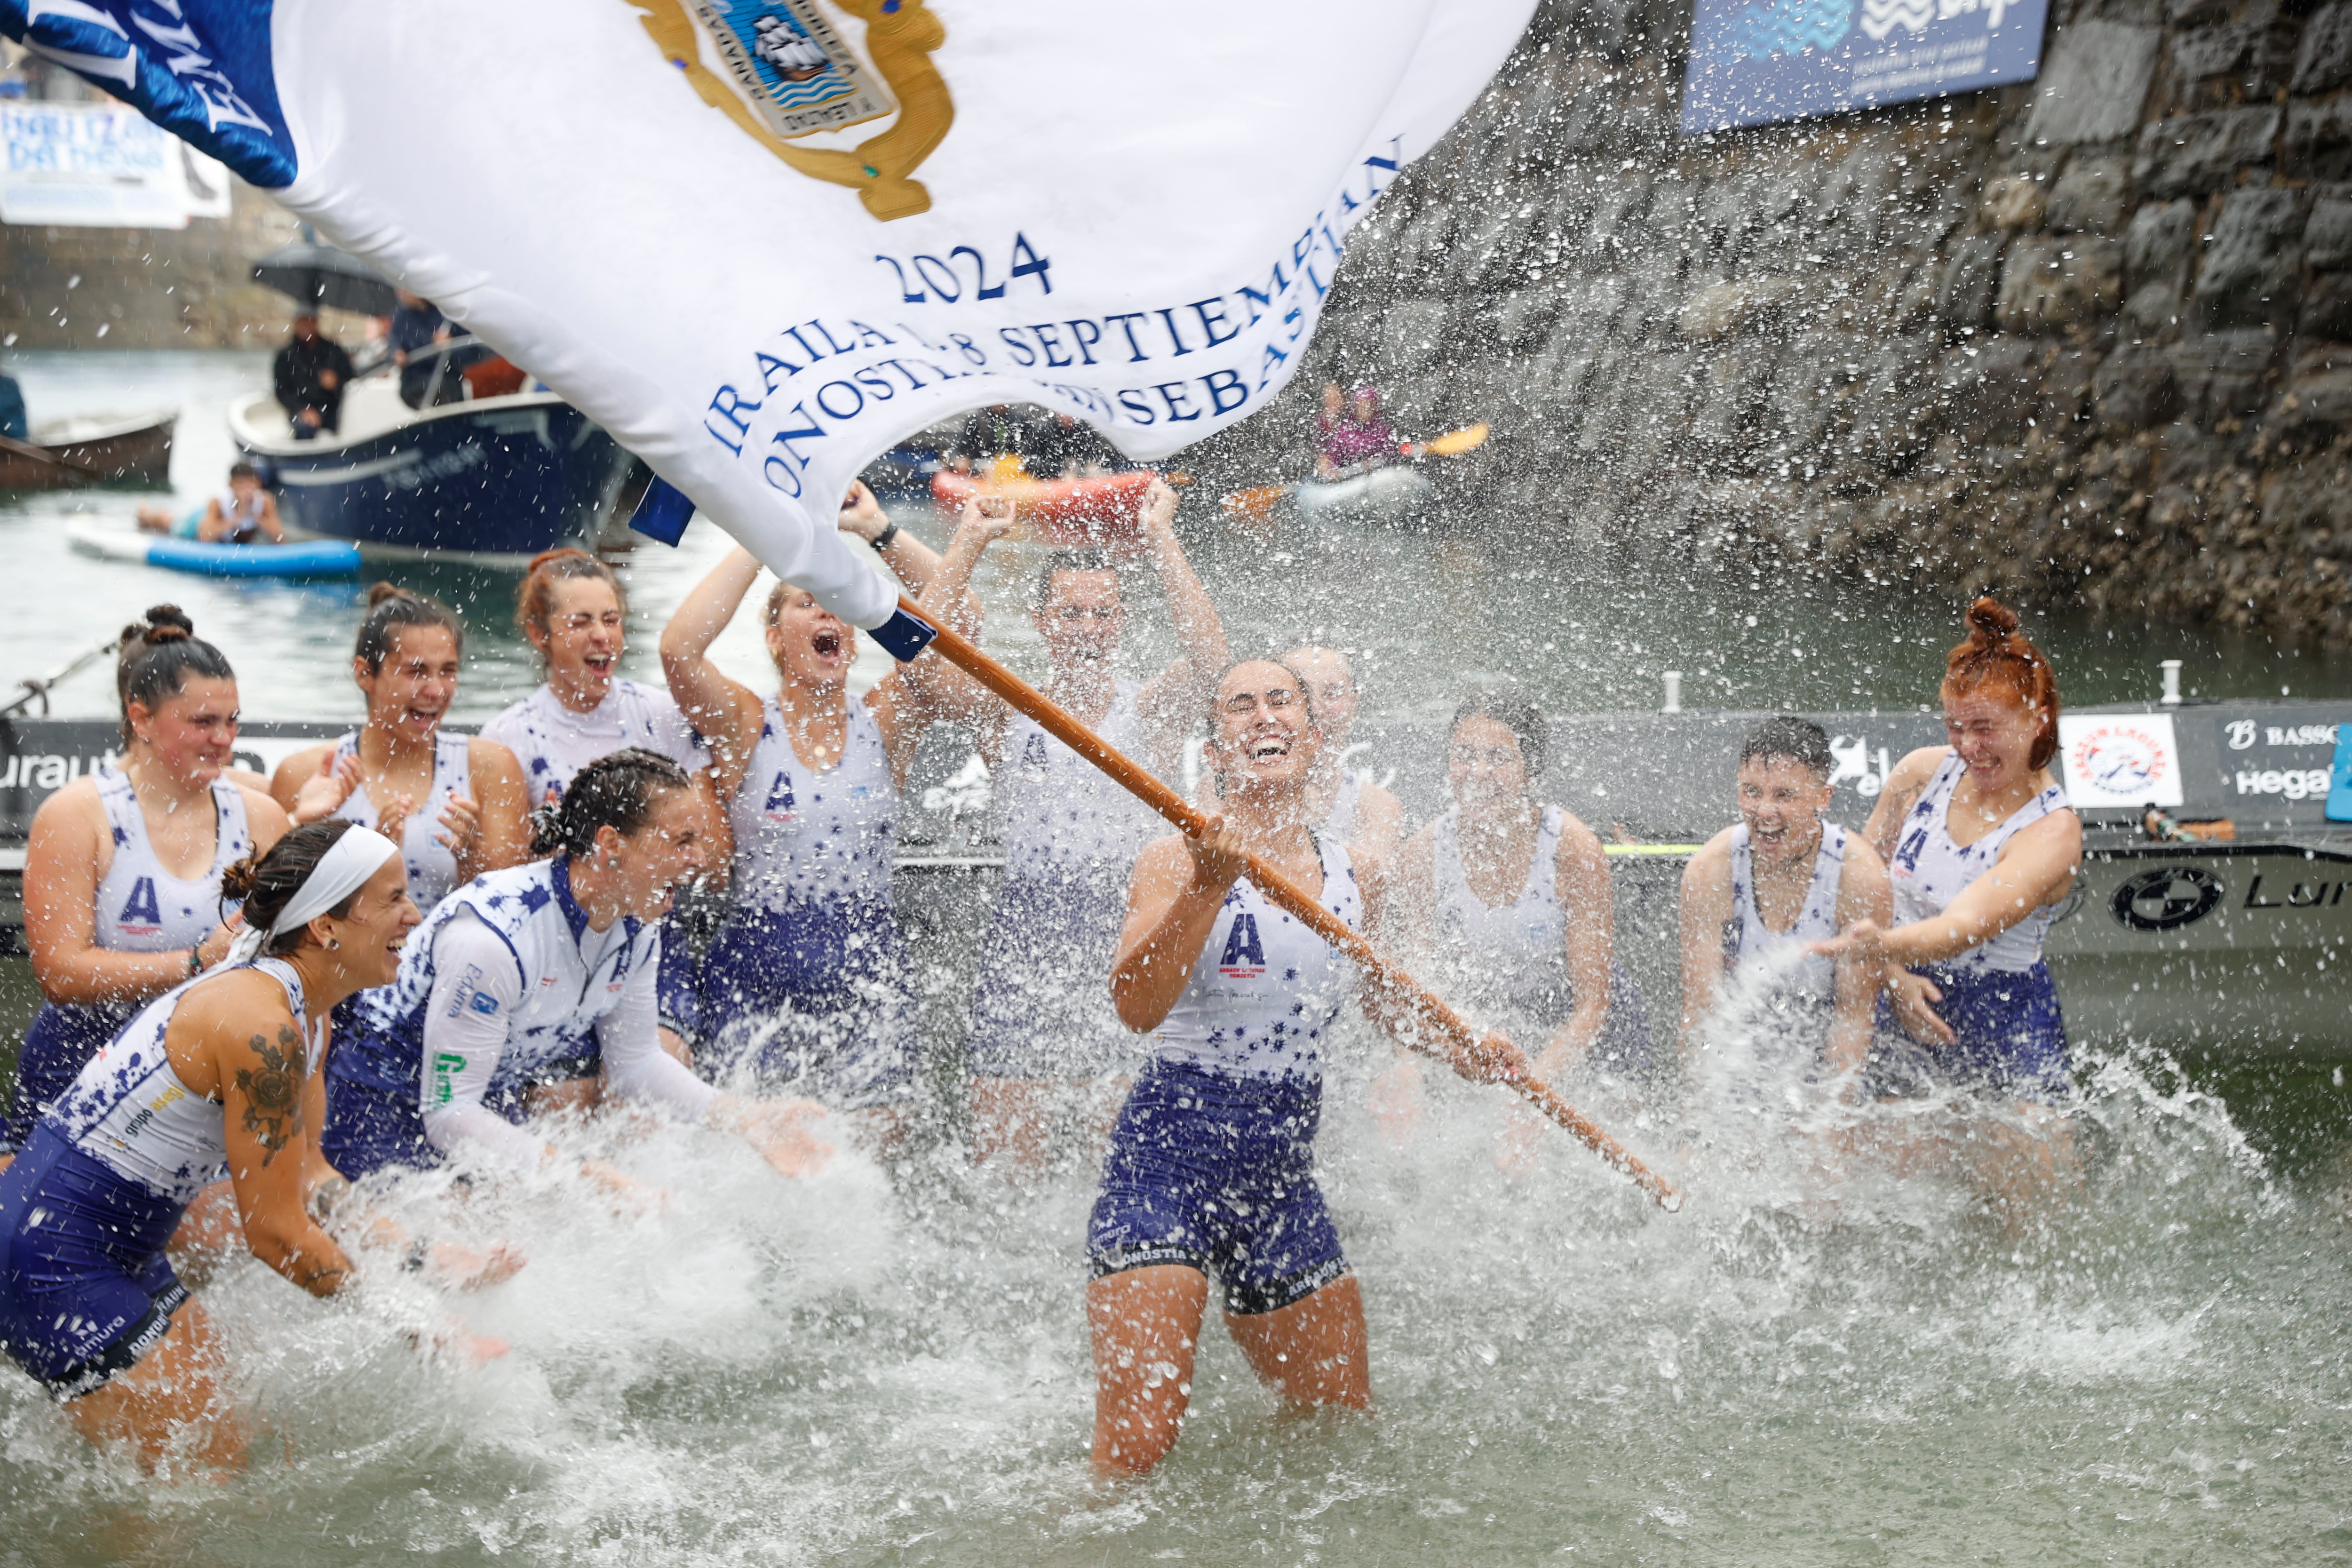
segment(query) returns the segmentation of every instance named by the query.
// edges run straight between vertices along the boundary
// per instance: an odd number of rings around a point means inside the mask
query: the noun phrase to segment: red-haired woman
[[[2058,997],[2042,953],[2043,942],[2082,861],[2083,826],[2050,769],[2057,749],[2059,696],[2048,658],[2020,633],[2017,615],[1988,596],[1968,610],[1969,637],[1950,653],[1941,692],[1950,745],[1913,751],[1892,772],[1864,833],[1889,865],[1895,923],[1888,929],[1863,921],[1816,950],[1835,957],[1853,948],[1889,964],[1887,989],[1898,1019],[1927,1049],[1937,1075],[2030,1100],[2057,1100],[2068,1089],[2068,1049]]]

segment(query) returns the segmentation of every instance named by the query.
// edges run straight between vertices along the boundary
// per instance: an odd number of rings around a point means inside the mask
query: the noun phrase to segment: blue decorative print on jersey
[[[163,129],[217,158],[257,186],[274,189],[290,185],[298,172],[296,153],[275,88],[270,42],[271,0],[0,0],[0,31],[47,58],[68,68],[133,107]]]

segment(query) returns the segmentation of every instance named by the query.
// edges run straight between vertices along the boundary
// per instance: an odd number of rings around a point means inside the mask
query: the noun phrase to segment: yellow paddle
[[[1296,482],[1253,488],[1227,494],[1222,500],[1227,517],[1239,521],[1259,523],[1270,520],[1276,506],[1297,489]],[[1482,422],[1444,434],[1423,445],[1424,456],[1450,457],[1466,453],[1483,445],[1490,436],[1490,426]]]

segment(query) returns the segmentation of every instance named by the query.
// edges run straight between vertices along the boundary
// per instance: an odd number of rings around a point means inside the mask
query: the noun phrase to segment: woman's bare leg
[[[1293,1405],[1308,1407],[1334,1405],[1361,1410],[1370,1406],[1368,1359],[1368,1336],[1360,1285],[1354,1275],[1347,1275],[1286,1308],[1271,1312],[1245,1315],[1225,1314],[1226,1328],[1262,1382]]]
[[[94,1444],[129,1440],[144,1468],[154,1469],[183,1432],[193,1432],[193,1458],[205,1468],[219,1472],[242,1468],[246,1456],[246,1432],[230,1406],[222,1376],[226,1362],[221,1339],[200,1303],[192,1300],[181,1305],[165,1337],[147,1356],[96,1390],[63,1406],[75,1426]]]
[[[1173,1447],[1188,1405],[1198,1340],[1207,1304],[1209,1282],[1202,1271],[1181,1264],[1147,1266],[1094,1279],[1087,1289],[1087,1303],[1098,1388],[1092,1459],[1098,1475],[1134,1477],[1150,1473]]]
[[[984,1165],[1001,1157],[1008,1158],[1014,1174],[1028,1179],[1042,1175],[1046,1168],[1051,1126],[1051,1083],[1036,1079],[975,1076],[971,1082],[970,1102],[974,1164]]]

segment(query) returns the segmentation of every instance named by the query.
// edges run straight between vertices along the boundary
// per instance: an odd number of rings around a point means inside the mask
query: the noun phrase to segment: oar
[[[1222,499],[1225,513],[1250,521],[1262,521],[1271,516],[1275,508],[1298,489],[1298,481],[1234,491]],[[1424,456],[1449,457],[1464,454],[1484,445],[1490,434],[1490,426],[1482,422],[1443,434],[1424,445]]]
[[[1186,834],[1196,837],[1207,829],[1207,818],[1160,781],[1099,738],[1090,729],[953,630],[939,626],[931,647],[1025,716],[1029,717]],[[1459,1016],[1307,894],[1257,857],[1249,858],[1249,878],[1275,903],[1297,917],[1375,976],[1437,1033],[1465,1052],[1475,1047],[1477,1037]],[[1640,1186],[1669,1212],[1679,1211],[1681,1194],[1545,1084],[1529,1076],[1510,1087]],[[938,622],[902,595],[900,610],[929,628]],[[1413,1048],[1444,1060],[1441,1049],[1416,1039]]]

